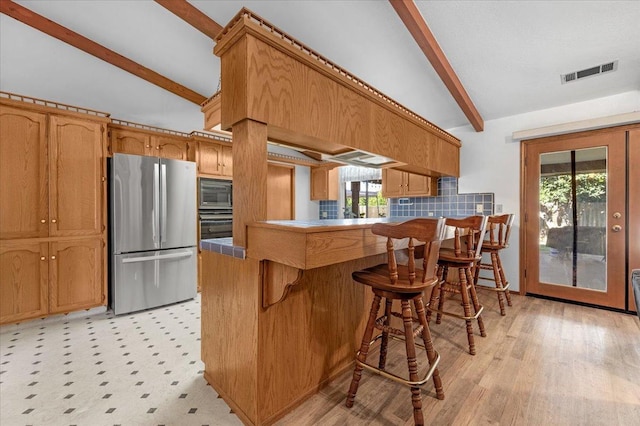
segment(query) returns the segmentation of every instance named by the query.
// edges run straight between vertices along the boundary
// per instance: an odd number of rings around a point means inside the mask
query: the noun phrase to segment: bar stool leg
[[[496,253],[497,262],[499,269],[500,273],[501,281],[505,287],[508,283],[505,276],[504,271],[499,254],[500,253]],[[512,306],[512,302],[511,299],[509,289],[507,289],[504,291],[508,306]]]
[[[416,355],[415,342],[413,332],[413,325],[412,314],[409,300],[404,299],[401,300],[403,324],[404,324],[406,350],[409,375],[409,380],[415,382],[419,381],[418,370]],[[415,425],[424,425],[420,387],[412,386],[411,388],[414,419]]]
[[[442,315],[443,314],[439,313],[443,311],[444,303],[445,292],[443,291],[442,286],[446,282],[448,275],[448,267],[444,266],[442,273],[442,279],[439,280],[440,284],[439,285],[440,290],[439,294],[438,307],[439,312],[437,312],[436,319],[436,324],[441,324]]]
[[[380,296],[376,294],[373,300],[369,317],[357,359],[362,363],[366,362],[368,352],[378,311],[379,311],[381,298]],[[346,402],[346,406],[350,408],[353,406],[356,393],[358,389],[360,379],[361,379],[363,367],[356,363],[352,380],[349,390]]]
[[[491,262],[493,269],[494,279],[496,288],[500,290],[503,288],[503,282],[501,279],[501,275],[498,260],[497,252],[491,252]],[[499,303],[500,311],[501,315],[504,316],[506,315],[503,297],[503,291],[496,291]]]
[[[382,332],[379,363],[379,368],[384,369],[386,364],[386,360],[388,343],[389,332],[388,330]],[[392,300],[385,298],[385,317],[384,325],[388,327],[390,325],[390,321],[392,304]]]
[[[440,285],[443,281],[443,269],[444,269],[442,265],[438,265],[437,272],[436,274],[438,278],[438,282],[436,284],[433,288],[431,294],[429,304],[428,306],[432,308],[442,295],[440,289]],[[427,309],[426,318],[428,324],[431,320],[432,313],[431,309]]]
[[[424,303],[421,296],[414,299],[414,305],[416,313],[420,323],[423,327],[422,336],[427,354],[427,357],[430,365],[433,365],[437,355],[434,348],[430,331],[426,318]],[[432,377],[436,391],[437,399],[444,400],[444,395],[441,378],[440,378],[438,369],[436,368],[433,373]]]
[[[473,304],[475,313],[480,312],[481,306],[479,303],[475,286],[474,282],[471,280],[473,279],[471,271],[468,269],[466,269],[466,274],[470,283],[471,283],[470,290],[471,300]],[[480,332],[482,337],[486,337],[486,334],[482,316],[478,315],[477,319]]]
[[[467,286],[467,279],[466,268],[459,268],[460,291],[462,299],[462,303],[464,312],[464,316],[468,318],[472,317],[471,308]],[[473,334],[473,328],[471,319],[465,319],[468,337],[469,348],[469,352],[471,355],[475,355],[475,344]]]

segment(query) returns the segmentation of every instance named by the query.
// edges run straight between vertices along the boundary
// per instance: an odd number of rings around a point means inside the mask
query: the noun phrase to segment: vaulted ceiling
[[[538,110],[640,89],[640,1],[424,1],[416,0],[417,7],[480,116],[486,121],[515,114]],[[244,5],[289,34],[409,108],[443,128],[451,128],[469,124],[469,120],[390,3],[385,0],[323,1],[224,1],[191,0],[189,4],[223,27]],[[2,14],[0,18],[0,90],[109,112],[116,118],[183,131],[202,129],[202,114],[197,104]],[[217,89],[221,62],[212,53],[214,43],[211,38],[161,5],[168,1],[59,0],[15,2],[204,97],[212,95]],[[618,60],[617,71],[562,85],[560,75],[609,62]]]

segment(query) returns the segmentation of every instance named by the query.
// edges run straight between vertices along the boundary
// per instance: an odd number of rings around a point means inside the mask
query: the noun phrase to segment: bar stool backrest
[[[507,247],[515,214],[504,214],[502,215],[492,215],[488,217],[487,231],[488,239],[484,241],[485,245],[488,241],[490,245],[500,249]]]
[[[437,280],[436,274],[438,255],[445,228],[443,219],[419,218],[396,224],[378,223],[373,225],[371,229],[373,234],[387,237],[388,270],[391,284],[396,284],[398,280],[398,269],[395,251],[401,244],[394,244],[394,240],[403,240],[408,238],[408,277],[410,284],[414,283],[416,276],[416,250],[415,241],[424,242],[424,247],[419,249],[417,254],[422,256],[422,273],[421,280],[422,284]]]
[[[473,262],[480,258],[482,245],[480,242],[484,240],[487,225],[488,217],[480,215],[476,215],[460,219],[454,218],[447,218],[445,223],[447,227],[453,227],[454,234],[453,239],[455,257],[463,261],[468,261]]]

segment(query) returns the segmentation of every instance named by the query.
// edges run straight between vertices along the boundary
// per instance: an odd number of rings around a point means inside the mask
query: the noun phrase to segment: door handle
[[[189,251],[187,252],[174,253],[166,254],[159,254],[151,256],[135,257],[127,258],[122,260],[122,263],[131,263],[144,262],[156,260],[175,259],[192,257],[193,253]]]
[[[622,229],[623,228],[619,225],[613,225],[612,228],[611,228],[613,232],[620,232]]]
[[[160,231],[161,243],[167,242],[166,241],[167,228],[166,230],[167,219],[167,168],[166,164],[161,164],[161,184],[160,182],[161,190],[161,229]]]

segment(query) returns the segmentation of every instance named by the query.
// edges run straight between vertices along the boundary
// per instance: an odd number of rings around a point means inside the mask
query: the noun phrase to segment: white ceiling
[[[484,120],[489,120],[640,89],[640,1],[416,1],[417,5]],[[468,124],[467,120],[387,1],[226,1],[190,0],[193,5],[224,26],[244,5],[294,37],[427,119],[446,129]],[[4,15],[0,15],[0,90],[108,112],[117,118],[186,132],[203,128],[203,118],[200,107]],[[213,41],[153,1],[58,0],[16,2],[207,97],[216,92],[221,61],[212,54]],[[560,85],[560,75],[608,62],[619,59],[617,72]]]

